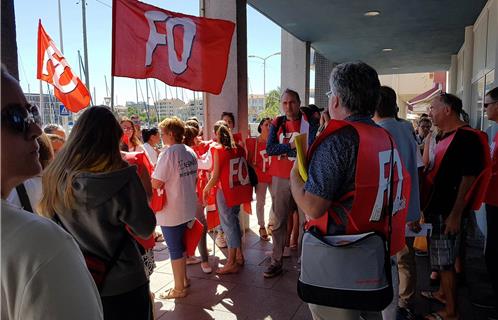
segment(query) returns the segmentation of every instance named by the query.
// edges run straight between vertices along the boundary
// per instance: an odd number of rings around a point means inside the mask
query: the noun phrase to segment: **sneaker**
[[[189,257],[187,257],[186,262],[187,265],[191,265],[201,263],[202,260],[200,258],[193,256]]]
[[[410,308],[398,307],[396,313],[396,320],[415,320],[416,318],[415,314],[414,313]]]
[[[263,274],[265,278],[272,278],[281,274],[283,270],[281,265],[279,265],[271,264],[264,272]]]
[[[225,241],[224,233],[222,232],[218,232],[215,241],[216,245],[220,248],[226,248],[227,246],[226,239]]]

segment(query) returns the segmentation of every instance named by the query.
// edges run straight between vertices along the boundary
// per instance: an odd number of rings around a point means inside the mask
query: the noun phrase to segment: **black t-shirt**
[[[452,209],[457,196],[459,187],[463,176],[478,176],[484,168],[484,152],[478,136],[474,133],[468,130],[458,130],[446,152],[441,164],[434,183],[430,200],[424,211],[426,220],[431,221],[435,216],[442,215],[444,219],[448,216]],[[436,137],[436,141],[439,142],[449,137],[453,132],[449,132],[439,137]]]

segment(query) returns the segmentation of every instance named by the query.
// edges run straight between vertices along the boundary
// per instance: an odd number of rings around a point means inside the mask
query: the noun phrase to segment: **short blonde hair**
[[[184,134],[185,132],[185,125],[183,121],[179,118],[175,116],[172,116],[174,117],[164,119],[159,125],[159,129],[160,128],[165,132],[170,132],[172,133],[176,143],[182,143]]]

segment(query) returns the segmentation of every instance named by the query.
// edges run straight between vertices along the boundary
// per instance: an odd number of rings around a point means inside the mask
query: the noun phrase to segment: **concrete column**
[[[204,94],[204,110],[205,138],[213,138],[213,126],[216,121],[220,119],[221,113],[224,111],[232,112],[236,118],[235,132],[241,132],[243,137],[247,137],[248,129],[247,74],[247,37],[246,0],[200,0],[201,14],[206,17],[229,20],[235,22],[236,26],[231,45],[226,79],[223,86],[222,91],[219,95],[208,94]]]
[[[301,100],[301,105],[309,105],[309,89],[310,67],[310,42],[304,42],[294,37],[293,35],[282,29],[281,36],[281,89],[284,90],[287,88],[297,91],[299,93]]]
[[[451,58],[451,64],[450,68],[448,72],[448,83],[447,92],[452,94],[456,94],[457,90],[457,75],[459,71],[458,68],[458,60],[457,55],[452,55]]]
[[[464,52],[463,55],[464,62],[463,63],[463,93],[462,97],[463,107],[466,112],[470,114],[470,109],[472,102],[472,91],[471,93],[472,85],[473,57],[474,37],[473,26],[467,26],[465,29]]]
[[[336,64],[331,62],[326,58],[316,51],[314,55],[315,65],[315,104],[319,107],[327,109],[328,107],[328,100],[325,94],[327,92],[330,90],[329,82],[330,74]]]

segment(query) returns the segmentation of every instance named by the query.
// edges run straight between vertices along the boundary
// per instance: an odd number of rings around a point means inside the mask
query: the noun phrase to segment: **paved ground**
[[[250,219],[250,228],[243,237],[243,247],[247,263],[239,274],[219,276],[214,273],[207,275],[202,272],[199,265],[188,266],[188,276],[192,279],[188,297],[174,301],[155,299],[155,318],[163,320],[172,319],[292,319],[306,320],[312,318],[306,305],[296,295],[296,283],[298,276],[297,253],[285,259],[284,274],[272,279],[265,279],[262,275],[264,268],[270,263],[264,252],[271,249],[271,242],[260,241],[257,232],[258,228],[256,218],[253,214]],[[478,308],[472,305],[471,301],[487,304],[490,302],[490,289],[480,253],[482,249],[482,237],[474,234],[473,239],[467,247],[468,254],[466,274],[467,284],[459,289],[459,306],[462,319],[477,320],[498,319],[492,309]],[[155,249],[157,267],[151,278],[151,289],[156,295],[172,286],[173,278],[167,249],[164,244],[158,244]],[[419,290],[429,289],[429,267],[427,257],[417,257],[418,280],[417,285]],[[416,312],[422,315],[438,310],[442,306],[417,297],[416,304]],[[225,261],[225,252],[217,248],[211,252],[210,261],[213,266]],[[213,240],[208,237],[208,248],[213,249]]]

